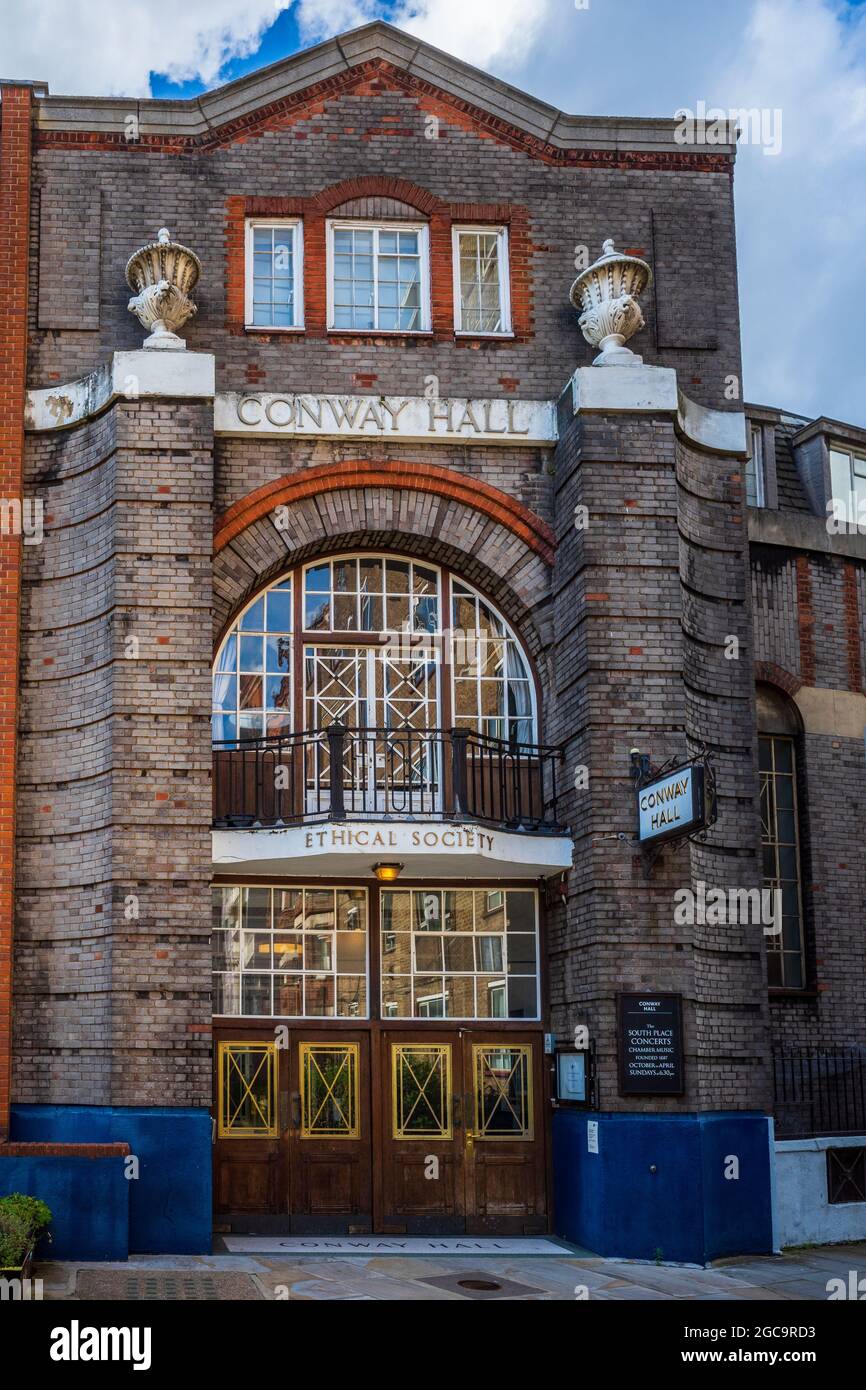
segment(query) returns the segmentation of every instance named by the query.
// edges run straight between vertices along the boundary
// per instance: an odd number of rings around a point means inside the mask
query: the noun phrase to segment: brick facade
[[[23,502],[24,404],[27,351],[26,325],[31,183],[31,87],[0,85],[0,332],[0,496],[3,500],[4,515],[0,546],[0,799],[0,1143],[7,1137],[9,1121],[11,1052],[13,929],[15,872],[17,717],[18,713],[19,609],[21,593],[22,534],[10,522],[14,505]]]
[[[565,799],[575,850],[564,901],[546,914],[552,1027],[562,1041],[583,1021],[594,1034],[603,1110],[670,1113],[770,1110],[770,1041],[863,1041],[863,746],[850,733],[863,690],[866,581],[860,553],[755,532],[744,501],[743,457],[701,449],[669,412],[571,413],[561,395],[575,368],[591,361],[567,295],[584,247],[593,260],[607,235],[650,260],[657,278],[643,305],[648,325],[634,345],[650,366],[674,368],[685,395],[716,412],[740,409],[725,387],[741,371],[730,155],[668,149],[655,127],[556,145],[400,69],[380,62],[329,78],[194,136],[172,128],[126,140],[85,109],[74,121],[43,102],[32,159],[26,154],[30,90],[4,88],[0,180],[12,230],[0,257],[0,353],[14,352],[0,416],[0,462],[13,489],[21,462],[26,304],[31,389],[67,383],[142,341],[124,286],[125,259],[164,224],[203,259],[198,314],[184,331],[190,349],[215,354],[218,391],[347,392],[452,396],[561,401],[558,447],[216,436],[210,402],[120,399],[71,429],[28,434],[25,485],[46,502],[46,542],[25,553],[21,635],[15,980],[15,1100],[69,1105],[206,1107],[210,1101],[210,676],[213,646],[253,594],[298,562],[355,548],[391,549],[450,566],[498,604],[525,644],[538,678],[543,742],[564,746],[569,789],[576,767],[588,768],[590,788]],[[674,893],[685,884],[751,889],[761,883],[755,680],[778,686],[802,710],[803,854],[811,987],[795,999],[768,997],[761,927],[675,924]],[[427,335],[331,334],[326,326],[325,219],[375,209],[430,222],[433,329]],[[663,854],[650,876],[634,845],[629,750],[636,746],[657,764],[707,746],[718,770],[719,821],[703,840]],[[680,992],[685,1002],[687,1092],[679,1100],[625,1101],[616,1087],[615,993],[642,987]],[[282,333],[244,329],[244,219],[293,215],[304,219],[305,331]],[[451,225],[462,220],[509,227],[513,338],[454,337]],[[4,756],[15,740],[17,548],[4,538],[5,572]],[[767,437],[776,436],[778,513],[816,523],[796,468],[790,425],[763,415]],[[8,966],[9,873],[0,885],[0,1063],[3,1043],[3,968]],[[843,716],[820,693],[852,697]],[[588,528],[574,527],[577,506],[588,508]]]

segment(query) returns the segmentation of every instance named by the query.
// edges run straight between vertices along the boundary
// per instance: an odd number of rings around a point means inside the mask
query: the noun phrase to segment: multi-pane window
[[[300,221],[270,222],[251,220],[247,224],[246,320],[247,327],[283,329],[297,329],[303,326],[302,230]]]
[[[452,594],[453,622],[452,635],[452,658],[455,726],[505,740],[525,744],[533,742],[533,701],[529,672],[519,645],[501,618],[471,589],[454,579]]]
[[[373,555],[328,561],[308,567],[305,572],[304,626],[306,631],[434,632],[439,630],[439,571],[415,561]]]
[[[479,227],[458,227],[453,229],[453,244],[455,291],[455,328],[458,333],[504,335],[511,332],[508,274],[507,233],[503,228]]]
[[[745,473],[747,505],[753,507],[762,507],[766,506],[765,471],[763,441],[763,432],[760,426],[751,428],[751,457],[747,460]]]
[[[220,648],[214,667],[212,733],[215,741],[276,736],[290,732],[292,719],[292,580],[285,580],[259,596],[238,618]]]
[[[805,984],[805,969],[796,784],[796,753],[794,739],[763,733],[759,738],[759,756],[764,889],[776,891],[781,895],[781,933],[766,935],[769,986],[802,989]]]
[[[834,519],[866,527],[866,456],[840,447],[830,449],[831,487]]]
[[[429,329],[429,292],[427,227],[420,225],[376,225],[361,223],[331,223],[329,227],[329,327],[339,330],[417,332]]]
[[[538,978],[537,903],[534,890],[505,889],[498,904],[491,906],[492,895],[483,890],[464,889],[383,890],[381,900],[382,960],[382,1018],[537,1019],[539,1015]]]
[[[524,650],[503,617],[469,585],[431,565],[398,556],[367,553],[314,562],[261,592],[235,620],[216,655],[213,682],[213,740],[218,743],[278,737],[305,730],[318,730],[339,719],[351,727],[436,729],[456,727],[513,743],[532,745],[536,740],[534,687]],[[299,630],[293,630],[293,583],[301,586]],[[367,634],[378,635],[379,642],[363,641]]]
[[[367,1017],[367,902],[364,888],[284,888],[228,886],[213,889],[213,952],[214,1014],[218,1016],[276,1017]]]

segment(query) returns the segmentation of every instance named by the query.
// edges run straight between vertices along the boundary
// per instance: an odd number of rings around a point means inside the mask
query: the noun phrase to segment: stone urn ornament
[[[128,305],[128,310],[136,315],[144,328],[150,330],[150,336],[145,339],[143,346],[149,349],[184,350],[187,343],[176,333],[198,310],[189,297],[201,274],[201,261],[190,249],[172,240],[168,228],[159,229],[157,240],[140,248],[129,258],[126,268],[127,285],[136,293]]]
[[[633,367],[642,365],[643,359],[625,346],[626,342],[646,325],[637,299],[652,283],[652,272],[649,265],[640,258],[616,251],[613,239],[604,241],[601,257],[578,276],[570,291],[571,302],[581,313],[579,324],[586,342],[602,350],[592,365]]]

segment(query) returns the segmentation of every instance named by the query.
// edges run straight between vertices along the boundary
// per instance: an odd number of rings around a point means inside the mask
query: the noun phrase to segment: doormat
[[[220,1238],[228,1253],[275,1255],[315,1255],[404,1256],[409,1255],[440,1256],[479,1255],[502,1256],[575,1256],[581,1254],[573,1248],[542,1237],[507,1238],[398,1236],[281,1236],[225,1235]]]

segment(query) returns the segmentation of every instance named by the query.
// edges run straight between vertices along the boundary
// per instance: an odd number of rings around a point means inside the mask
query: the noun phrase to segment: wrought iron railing
[[[775,1049],[773,1055],[775,1133],[778,1139],[843,1134],[866,1134],[866,1047],[853,1046],[810,1049]]]
[[[465,730],[350,728],[336,722],[325,729],[295,733],[283,737],[216,742],[213,747],[213,812],[215,828],[241,828],[357,818],[434,819],[465,819],[525,833],[555,833],[563,829],[558,820],[560,750],[534,745],[516,744]]]

